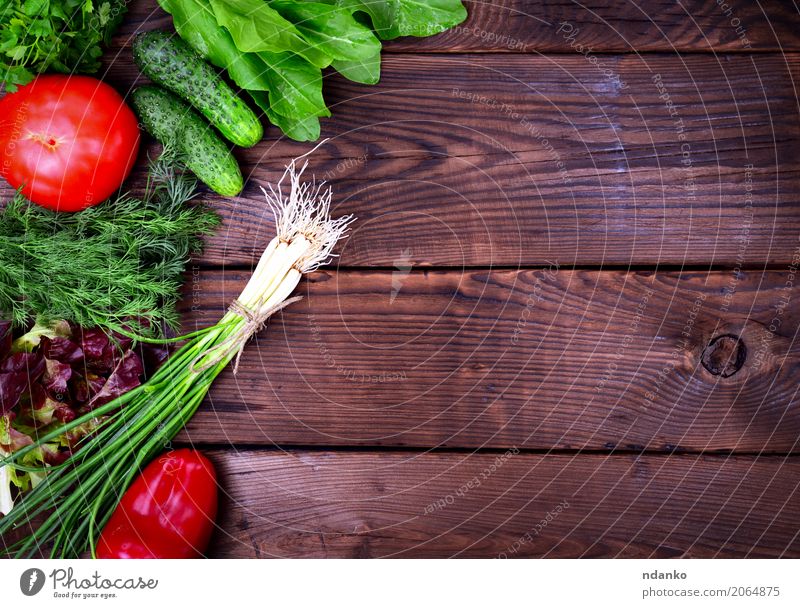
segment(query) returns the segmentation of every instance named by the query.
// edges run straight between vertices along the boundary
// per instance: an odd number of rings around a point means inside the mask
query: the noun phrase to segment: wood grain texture
[[[581,45],[595,52],[698,51],[800,50],[800,33],[797,28],[798,12],[788,1],[764,0],[760,2],[726,2],[723,7],[715,0],[684,0],[679,3],[667,0],[466,0],[469,16],[465,24],[439,35],[424,39],[404,38],[384,44],[387,52],[573,52]],[[128,17],[115,40],[121,44],[136,31],[171,27],[171,20],[157,5],[156,0],[134,0]]]
[[[213,454],[228,495],[212,553],[213,557],[629,557],[800,557],[800,502],[797,497],[800,463],[795,458],[619,457],[510,454],[498,463],[502,454],[257,452]]]
[[[355,213],[360,221],[341,249],[343,265],[391,268],[400,257],[415,265],[478,266],[542,265],[555,257],[564,265],[743,264],[747,266],[790,262],[800,228],[800,165],[795,148],[800,135],[800,115],[795,85],[800,75],[800,55],[603,56],[603,64],[622,79],[616,82],[581,57],[497,55],[389,56],[380,86],[363,87],[332,76],[325,91],[335,116],[325,121],[322,134],[332,140],[312,158],[311,170],[334,187],[337,213]],[[203,264],[251,264],[271,237],[273,224],[259,187],[278,179],[287,160],[307,152],[310,146],[279,139],[272,128],[267,139],[253,149],[237,152],[248,183],[242,196],[232,199],[208,198],[223,214],[226,224],[210,242]],[[110,73],[122,92],[129,90],[137,74],[126,57]],[[142,184],[141,168],[131,187]]]
[[[238,376],[226,370],[178,442],[213,447],[224,496],[212,557],[800,557],[798,350],[797,282],[800,187],[799,29],[796,5],[778,0],[731,2],[731,14],[715,0],[469,0],[470,20],[461,28],[427,39],[403,39],[387,43],[381,85],[367,88],[326,73],[325,96],[335,115],[323,122],[323,136],[332,138],[312,159],[311,171],[333,184],[337,213],[355,213],[360,220],[341,248],[340,268],[319,272],[300,285],[305,300],[280,313],[245,351]],[[271,127],[261,145],[236,152],[249,182],[241,198],[206,197],[226,221],[188,276],[184,305],[189,328],[214,322],[240,290],[274,228],[258,187],[278,178],[285,164],[311,147],[285,140]],[[155,0],[136,0],[106,56],[103,77],[125,94],[143,81],[131,60],[129,44],[135,31],[172,26]],[[135,192],[143,185],[144,151],[129,185]],[[694,270],[662,272],[659,265],[693,265]]]
[[[351,446],[477,447],[555,449],[743,450],[753,452],[799,452],[800,414],[796,406],[800,353],[796,338],[800,320],[795,286],[789,273],[615,272],[569,271],[555,267],[536,271],[317,272],[298,289],[306,298],[273,318],[268,329],[246,347],[237,377],[229,369],[216,380],[209,398],[181,438],[198,443]],[[216,321],[246,282],[246,274],[197,270],[188,288],[186,306],[194,308],[188,330]],[[715,375],[703,364],[726,368],[721,352],[705,352],[715,337],[737,335],[748,352],[739,370],[727,376]]]

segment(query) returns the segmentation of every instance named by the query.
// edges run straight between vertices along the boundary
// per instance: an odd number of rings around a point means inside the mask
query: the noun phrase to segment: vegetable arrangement
[[[51,513],[39,527],[10,550],[19,556],[28,556],[50,542],[53,557],[75,557],[95,546],[99,531],[109,522],[121,492],[128,488],[141,467],[157,455],[194,414],[218,374],[238,356],[247,341],[260,330],[271,315],[296,299],[290,297],[302,276],[328,262],[337,241],[345,235],[352,218],[347,216],[336,219],[330,217],[331,190],[311,182],[300,183],[307,163],[298,170],[293,160],[277,185],[264,192],[267,202],[275,213],[277,234],[264,251],[250,280],[228,311],[216,325],[186,336],[187,342],[168,359],[146,383],[43,436],[7,457],[4,464],[41,474],[43,469],[26,467],[25,458],[35,450],[98,416],[109,416],[96,433],[83,441],[79,450],[66,464],[48,469],[47,474],[0,523],[0,534],[47,512]],[[80,493],[72,491],[79,483]]]
[[[331,116],[322,96],[322,69],[330,66],[346,78],[359,83],[374,84],[379,81],[381,42],[402,36],[428,36],[441,32],[462,22],[468,15],[460,0],[321,0],[159,0],[159,4],[172,15],[177,32],[200,56],[226,71],[233,82],[248,93],[273,124],[291,138],[300,141],[318,140],[320,133],[319,117]]]
[[[67,214],[40,208],[17,193],[0,214],[0,314],[9,321],[0,321],[0,455],[5,457],[36,442],[38,447],[28,455],[21,465],[56,465],[65,461],[83,438],[97,429],[107,418],[94,410],[139,385],[144,374],[151,375],[169,354],[165,345],[144,343],[134,345],[134,337],[160,334],[178,326],[177,302],[183,274],[191,254],[201,249],[201,236],[210,233],[218,224],[218,215],[204,207],[186,205],[194,195],[197,181],[176,170],[171,159],[164,155],[150,165],[150,182],[142,199],[125,195],[79,213]],[[44,470],[33,472],[0,463],[0,513],[8,513],[12,506],[11,484],[26,492],[43,478]],[[67,430],[61,425],[82,416],[84,422]],[[13,340],[12,328],[27,332]],[[53,436],[46,442],[37,441],[44,433]]]
[[[65,74],[82,73],[94,73],[99,69],[102,46],[108,44],[111,36],[119,25],[126,11],[126,0],[3,0],[0,4],[0,75],[7,91],[14,92],[18,86],[28,84],[38,72],[53,71]]]
[[[233,361],[235,374],[243,347],[274,313],[300,298],[291,297],[302,276],[329,262],[335,244],[346,235],[352,216],[330,218],[331,189],[301,179],[308,162],[291,161],[280,181],[263,192],[276,220],[276,232],[243,291],[216,325],[176,338],[167,337],[178,325],[177,303],[183,273],[190,258],[218,224],[217,215],[202,206],[189,205],[198,184],[184,168],[222,196],[236,196],[245,183],[228,143],[247,148],[260,142],[264,131],[258,117],[208,62],[221,69],[289,137],[303,142],[320,138],[320,117],[331,116],[322,96],[322,69],[331,67],[350,80],[374,85],[380,78],[381,41],[404,35],[429,36],[462,22],[467,14],[460,0],[157,0],[172,16],[179,36],[159,31],[140,34],[132,46],[135,62],[153,83],[132,91],[131,102],[146,130],[164,145],[164,153],[150,165],[148,184],[142,197],[116,194],[130,172],[140,145],[137,119],[119,95],[101,81],[79,76],[33,75],[46,69],[64,72],[97,70],[100,51],[124,12],[125,0],[3,0],[0,35],[0,68],[9,93],[0,102],[0,172],[18,192],[0,213],[0,318],[0,403],[0,514],[0,535],[40,517],[43,523],[4,553],[27,557],[48,547],[52,556],[75,557],[89,549],[98,557],[196,557],[206,550],[217,509],[216,478],[211,462],[195,452],[180,450],[153,460],[194,414],[217,376]],[[11,485],[23,492],[15,506]],[[169,344],[184,342],[171,356]]]

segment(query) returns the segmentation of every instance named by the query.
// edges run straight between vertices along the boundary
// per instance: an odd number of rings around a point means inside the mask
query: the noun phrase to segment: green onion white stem
[[[267,319],[286,303],[303,275],[330,261],[334,245],[345,235],[353,216],[330,219],[331,190],[322,183],[299,183],[308,161],[298,171],[296,161],[291,162],[278,184],[263,192],[275,216],[277,234],[264,251],[251,278],[231,308],[216,325],[189,335],[188,341],[143,385],[42,437],[33,445],[22,449],[0,461],[28,471],[21,461],[25,454],[70,429],[105,415],[110,416],[93,436],[86,438],[74,456],[62,465],[48,468],[46,477],[17,503],[8,515],[0,519],[0,534],[4,535],[17,526],[30,526],[33,518],[49,513],[41,524],[13,547],[6,547],[5,552],[21,557],[34,555],[50,542],[52,557],[75,557],[95,546],[98,535],[124,492],[144,465],[161,451],[194,414],[216,377],[240,352],[247,340],[263,326]]]

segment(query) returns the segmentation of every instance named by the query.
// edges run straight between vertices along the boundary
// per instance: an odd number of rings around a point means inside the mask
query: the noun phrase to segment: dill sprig
[[[177,167],[173,156],[163,155],[150,163],[148,183],[143,196],[139,198],[125,194],[94,207],[72,214],[49,211],[31,203],[18,192],[0,214],[0,314],[21,327],[36,319],[42,322],[64,319],[85,327],[101,327],[109,330],[146,336],[157,334],[165,327],[176,329],[179,321],[177,310],[183,273],[192,254],[201,251],[203,236],[212,232],[219,222],[218,215],[204,206],[187,204],[195,195],[197,181]]]

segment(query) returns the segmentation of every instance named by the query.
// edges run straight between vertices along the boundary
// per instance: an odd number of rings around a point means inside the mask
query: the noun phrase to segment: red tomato
[[[101,534],[96,550],[97,558],[136,559],[147,558],[170,559],[201,557],[210,542],[217,510],[217,488],[215,471],[211,462],[200,453],[189,449],[180,449],[163,455],[148,465],[126,492]]]
[[[21,188],[24,195],[37,204],[59,211],[77,211],[97,204],[109,198],[121,185],[130,172],[138,153],[140,134],[136,117],[117,92],[107,84],[87,76],[41,75],[29,84],[0,100],[0,174],[15,188]]]

